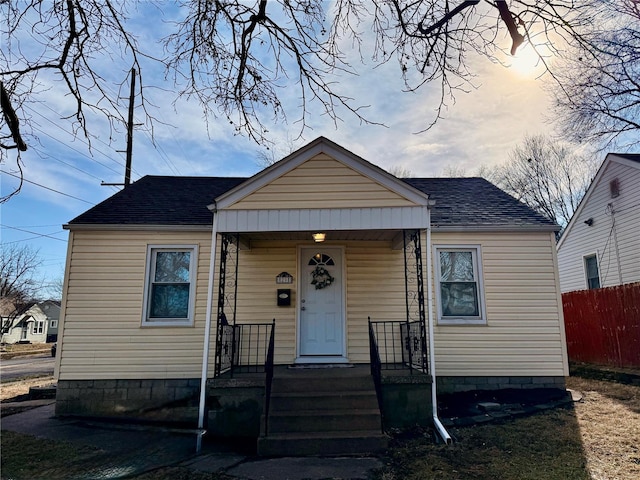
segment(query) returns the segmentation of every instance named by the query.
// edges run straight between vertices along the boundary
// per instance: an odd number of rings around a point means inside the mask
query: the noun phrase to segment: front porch
[[[380,397],[378,397],[369,364],[326,365],[281,366],[274,366],[271,386],[264,372],[241,372],[231,376],[229,372],[209,381],[208,390],[208,431],[214,436],[244,436],[258,438],[257,450],[260,455],[275,456],[334,454],[358,454],[369,453],[386,448],[388,438],[384,433],[393,428],[408,428],[416,425],[431,426],[431,377],[416,370],[402,369],[386,370],[380,382]]]
[[[298,298],[282,310],[283,318],[260,324],[238,319],[246,306],[242,303],[243,263],[253,261],[260,266],[272,250],[259,244],[251,254],[243,254],[243,240],[239,234],[220,234],[220,249],[216,323],[211,332],[215,336],[213,376],[206,383],[206,406],[199,409],[208,419],[201,424],[213,435],[258,437],[258,452],[267,455],[362,453],[383,448],[386,443],[385,431],[418,425],[427,426],[433,422],[432,384],[423,274],[423,254],[420,230],[401,230],[394,233],[395,242],[386,241],[369,242],[379,255],[371,261],[384,261],[393,266],[392,277],[405,280],[391,289],[362,292],[362,298],[373,311],[391,311],[404,320],[353,319],[360,281],[347,285],[350,279],[358,276],[358,265],[347,265],[364,249],[350,247],[347,241],[341,249],[332,245],[279,247],[297,253],[298,266],[294,273],[298,280],[294,293]],[[308,285],[309,273],[316,265],[331,272],[329,288],[319,289]],[[380,298],[379,308],[372,301],[389,294],[390,302]],[[290,275],[283,271],[278,277]]]
[[[273,352],[276,324],[221,325],[218,337],[222,340],[219,374],[207,383],[207,430],[214,436],[245,436],[258,438],[258,454],[266,455],[361,454],[385,449],[388,438],[384,433],[393,428],[407,428],[418,425],[429,426],[432,422],[432,380],[426,365],[426,343],[421,342],[419,322],[373,322],[369,320],[370,349],[371,361],[367,364],[338,363],[273,365]]]
[[[263,454],[288,451],[284,443],[295,444],[300,452],[303,438],[313,437],[315,444],[328,437],[341,449],[356,453],[366,447],[348,447],[347,432],[365,432],[360,436],[370,440],[382,435],[384,429],[432,422],[429,341],[423,259],[429,271],[430,203],[428,195],[323,138],[217,198],[209,207],[213,215],[212,250],[221,252],[211,262],[205,333],[199,428],[203,428],[205,410],[209,421],[208,431],[220,435],[242,432],[259,438]],[[213,375],[207,370],[213,360]],[[277,436],[282,447],[275,447]],[[217,270],[217,283],[212,273]],[[201,404],[208,399],[207,409]]]

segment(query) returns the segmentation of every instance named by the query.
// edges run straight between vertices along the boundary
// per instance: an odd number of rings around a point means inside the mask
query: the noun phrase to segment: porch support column
[[[206,411],[206,392],[207,384],[210,343],[210,335],[213,304],[214,281],[215,261],[217,248],[218,222],[218,215],[216,210],[213,210],[213,221],[208,281],[207,300],[203,349],[202,364],[198,418],[198,428],[196,452],[200,454],[202,446],[202,438],[206,431],[204,428],[204,419]]]
[[[429,373],[427,349],[427,330],[425,308],[424,279],[422,255],[421,230],[406,230],[403,232],[404,240],[405,272],[406,318],[406,334],[403,334],[410,368],[416,366],[425,373]],[[416,290],[410,290],[410,285],[414,286]]]

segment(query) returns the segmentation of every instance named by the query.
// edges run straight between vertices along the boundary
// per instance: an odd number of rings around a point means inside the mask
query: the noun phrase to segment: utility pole
[[[133,131],[134,126],[133,121],[135,97],[135,84],[136,72],[135,68],[131,68],[131,75],[130,91],[127,126],[127,135],[126,158],[124,181],[124,183],[111,183],[101,182],[101,186],[124,186],[124,189],[130,185],[131,177],[132,153]],[[120,149],[118,152],[122,152]]]
[[[127,134],[126,164],[125,170],[124,187],[129,186],[131,177],[132,151],[133,133],[133,117],[134,111],[135,89],[135,84],[136,72],[135,68],[131,68],[131,77],[130,94],[128,115]]]

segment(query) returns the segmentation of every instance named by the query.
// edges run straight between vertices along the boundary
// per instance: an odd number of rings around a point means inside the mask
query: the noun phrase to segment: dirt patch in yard
[[[0,346],[0,359],[9,359],[21,356],[42,353],[50,353],[53,343],[37,343],[21,344],[17,343],[15,344],[4,344]]]
[[[23,379],[16,381],[0,384],[0,402],[4,402],[15,399],[20,401],[20,397],[29,393],[29,389],[33,387],[42,387],[55,384],[53,376],[49,375],[47,376],[39,376],[41,377]]]

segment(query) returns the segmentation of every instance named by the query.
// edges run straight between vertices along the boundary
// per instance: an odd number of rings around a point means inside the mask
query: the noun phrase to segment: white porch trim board
[[[416,206],[414,207],[388,207],[331,209],[235,210],[218,210],[215,214],[218,218],[218,231],[223,232],[235,232],[239,233],[254,232],[273,232],[319,230],[359,230],[382,229],[424,229],[429,227],[429,206]]]

